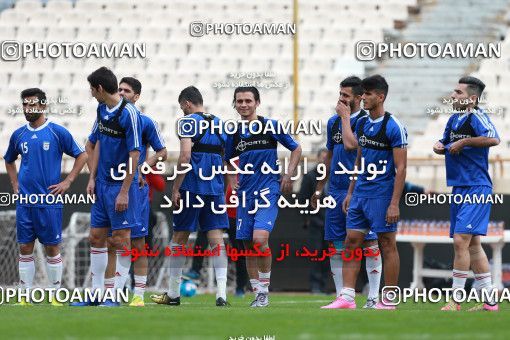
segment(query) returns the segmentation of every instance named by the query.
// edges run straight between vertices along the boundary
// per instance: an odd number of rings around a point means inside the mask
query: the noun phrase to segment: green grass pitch
[[[181,307],[154,305],[146,294],[146,308],[135,308],[124,306],[117,308],[85,307],[53,307],[44,303],[28,307],[9,305],[0,305],[0,333],[2,339],[141,339],[243,339],[263,340],[265,336],[272,336],[276,339],[462,339],[508,339],[510,335],[510,307],[503,303],[498,313],[480,312],[475,313],[461,312],[440,312],[441,304],[410,304],[400,305],[397,311],[369,310],[361,309],[366,299],[362,296],[357,297],[358,310],[322,310],[318,308],[331,300],[333,296],[285,294],[270,294],[270,308],[248,308],[252,295],[248,293],[243,299],[229,296],[230,308],[219,308],[214,305],[214,295],[202,295],[181,299]]]

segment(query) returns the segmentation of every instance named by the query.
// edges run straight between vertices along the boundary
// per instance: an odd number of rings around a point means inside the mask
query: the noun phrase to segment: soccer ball
[[[182,282],[181,287],[181,296],[187,297],[191,297],[195,295],[197,290],[197,285],[192,281],[186,280]]]

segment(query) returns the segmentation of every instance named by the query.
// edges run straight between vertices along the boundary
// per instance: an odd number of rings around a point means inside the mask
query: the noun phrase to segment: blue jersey
[[[128,171],[129,151],[141,151],[141,135],[142,135],[140,114],[134,105],[122,99],[116,106],[110,109],[104,104],[99,104],[97,111],[97,117],[89,140],[93,143],[100,141],[100,145],[98,165],[96,179],[102,182],[115,183],[115,182],[122,183],[122,180],[116,180],[123,174],[118,171],[119,165],[124,164],[124,170]],[[135,180],[137,177],[137,169],[132,169],[135,173]],[[113,169],[114,176],[111,175],[111,169]]]
[[[35,194],[49,194],[51,190],[48,189],[49,186],[60,183],[61,179],[61,163],[63,153],[75,158],[79,156],[84,151],[83,147],[78,144],[67,129],[57,124],[47,120],[43,125],[35,129],[31,128],[28,124],[14,131],[10,139],[9,146],[7,151],[4,156],[6,162],[11,163],[15,161],[20,154],[21,156],[21,162],[18,175],[19,193],[24,195]],[[28,205],[42,207],[47,206],[46,202],[42,201],[35,205],[28,203],[20,203],[20,205]],[[62,205],[54,204],[51,207],[57,207]]]
[[[153,150],[158,151],[166,147],[157,122],[155,121],[146,114],[140,113],[140,118],[142,134],[142,143],[140,149],[139,165],[145,162],[147,146],[153,147]],[[88,140],[94,145],[97,141],[97,134],[93,132],[89,135]]]
[[[139,165],[146,161],[146,154],[147,146],[151,146],[154,151],[158,151],[165,148],[165,143],[161,135],[157,122],[156,122],[148,116],[144,114],[140,114],[140,118],[142,134],[141,140],[142,138],[141,151],[139,161]]]
[[[223,166],[222,154],[226,139],[226,135],[223,130],[221,135],[218,131],[211,131],[210,129],[201,134],[197,130],[195,134],[189,136],[193,144],[190,163],[193,169],[186,174],[180,189],[186,191],[197,194],[210,195],[224,195],[224,182],[223,175],[217,174],[210,180],[205,180],[201,178],[199,174],[210,177],[212,174],[212,167],[217,168]],[[212,126],[220,126],[222,123],[220,119],[212,115],[208,115],[201,113],[194,113],[186,116],[187,119],[192,119],[196,121],[196,126],[200,126],[200,121],[206,119],[213,119]]]
[[[270,130],[278,131],[278,121],[257,116],[263,127],[267,124],[272,124],[273,129],[267,128],[265,134],[250,135],[246,125],[241,125],[236,134],[228,136],[225,151],[225,158],[227,162],[234,157],[239,156],[239,165],[240,169],[244,169],[247,164],[251,164],[254,174],[239,175],[239,191],[244,192],[247,197],[253,197],[255,191],[260,192],[262,189],[269,188],[271,194],[279,194],[280,183],[279,185],[280,174],[264,174],[260,171],[265,162],[272,170],[278,170],[277,159],[277,141],[290,151],[294,150],[299,146],[289,134],[283,133],[274,133]],[[239,131],[242,127],[246,128],[246,131]]]
[[[362,151],[362,157],[364,160],[363,174],[359,175],[356,184],[353,195],[360,197],[371,198],[391,198],[393,193],[395,174],[396,174],[393,156],[393,148],[407,148],[407,132],[404,126],[392,115],[385,113],[385,115],[373,121],[369,116],[359,119],[356,126],[356,136],[358,140],[358,144]],[[385,165],[385,172],[376,175],[373,179],[373,165],[376,167],[376,171],[382,172]],[[372,171],[368,171],[371,167]]]
[[[341,118],[335,114],[328,120],[327,129],[327,141],[326,145],[328,150],[333,152],[331,163],[329,178],[329,193],[337,193],[340,191],[347,191],[350,183],[349,174],[335,174],[334,172],[342,168],[338,165],[339,161],[343,166],[349,170],[353,169],[357,154],[357,149],[349,151],[345,149],[342,138],[342,127]],[[357,120],[366,115],[365,111],[361,110],[351,115],[350,120],[351,128],[354,130]]]
[[[453,155],[448,152],[450,145],[456,141],[466,138],[478,137],[481,136],[495,138],[499,138],[496,130],[486,113],[481,110],[474,111],[476,112],[463,114],[457,113],[452,115],[448,121],[441,141],[446,147],[445,158],[447,182],[447,186],[470,186],[481,185],[492,186],[492,184],[488,170],[488,161],[489,147],[464,147],[459,154]]]

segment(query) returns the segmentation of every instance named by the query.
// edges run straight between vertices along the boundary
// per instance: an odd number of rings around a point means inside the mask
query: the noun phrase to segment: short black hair
[[[20,95],[21,99],[23,100],[28,97],[36,96],[38,99],[40,104],[41,103],[46,103],[46,96],[45,92],[38,88],[30,88],[23,90]]]
[[[478,100],[481,96],[484,90],[486,85],[479,79],[475,77],[470,76],[467,76],[460,78],[458,83],[461,84],[466,84],[467,86],[467,90],[469,95],[476,95],[477,97],[477,103],[475,104],[478,104]]]
[[[234,92],[233,104],[235,105],[236,99],[236,95],[237,93],[246,92],[251,92],[254,96],[255,101],[260,103],[260,94],[257,88],[253,86],[248,86],[244,87],[237,87]]]
[[[373,75],[362,80],[362,84],[361,85],[364,91],[377,91],[375,92],[383,93],[386,99],[388,92],[389,87],[387,82],[386,82],[385,78],[380,75]]]
[[[359,77],[355,76],[350,76],[346,78],[340,83],[340,87],[351,87],[354,95],[361,95],[363,94],[362,81]]]
[[[195,105],[203,105],[203,98],[200,92],[197,88],[193,86],[189,86],[182,90],[180,94],[179,93],[178,102],[180,103],[183,101],[188,101]]]
[[[107,93],[112,94],[116,93],[118,90],[118,84],[117,79],[114,73],[108,68],[103,66],[90,74],[87,79],[91,86],[97,89],[101,85],[102,87]]]
[[[120,80],[119,84],[124,83],[128,84],[132,89],[135,94],[140,94],[141,92],[142,86],[141,82],[137,79],[133,77],[124,77]]]

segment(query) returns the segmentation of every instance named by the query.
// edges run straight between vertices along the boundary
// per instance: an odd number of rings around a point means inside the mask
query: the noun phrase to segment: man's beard
[[[36,112],[32,112],[28,114],[25,114],[25,117],[28,122],[32,123],[39,119],[41,117],[42,113],[43,112],[34,113]]]

